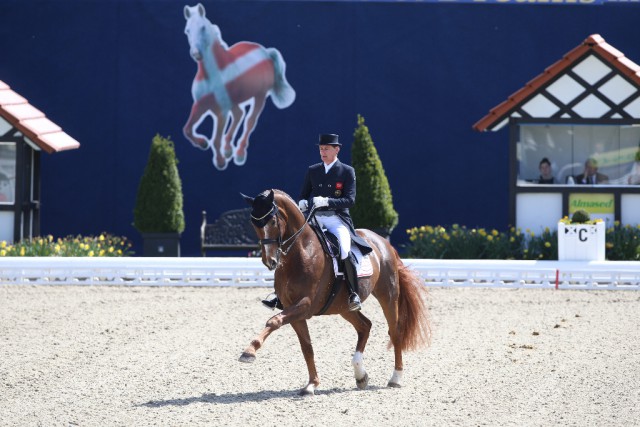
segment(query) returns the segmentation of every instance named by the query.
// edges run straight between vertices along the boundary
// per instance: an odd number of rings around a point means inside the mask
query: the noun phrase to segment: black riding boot
[[[277,294],[273,293],[269,295],[268,295],[266,299],[262,300],[262,304],[269,308],[273,310],[273,309],[277,308],[281,310],[284,308],[282,304],[277,295]]]
[[[349,311],[357,311],[361,310],[361,301],[359,296],[357,293],[358,288],[357,275],[357,271],[353,260],[351,255],[344,260],[344,272],[345,276],[349,289]]]

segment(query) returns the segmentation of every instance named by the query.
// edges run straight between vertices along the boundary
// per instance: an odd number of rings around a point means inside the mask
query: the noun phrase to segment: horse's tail
[[[271,92],[272,96],[272,101],[277,108],[282,109],[289,107],[294,101],[296,96],[296,92],[288,82],[285,75],[286,65],[280,52],[275,48],[266,48],[267,53],[272,60],[274,67],[274,80],[275,78],[274,86]]]
[[[427,292],[424,282],[419,274],[405,265],[400,258],[397,252],[394,248],[399,279],[399,287],[398,316],[397,331],[399,338],[401,350],[416,350],[429,345],[431,338],[431,327],[426,298]]]

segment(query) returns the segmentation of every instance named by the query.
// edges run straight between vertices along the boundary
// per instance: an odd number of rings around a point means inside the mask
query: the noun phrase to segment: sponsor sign
[[[615,207],[614,194],[608,193],[571,193],[569,196],[569,207],[568,212],[570,217],[578,210],[586,210],[590,215],[591,219],[595,219],[599,218],[603,220],[607,227],[612,226],[615,219]]]

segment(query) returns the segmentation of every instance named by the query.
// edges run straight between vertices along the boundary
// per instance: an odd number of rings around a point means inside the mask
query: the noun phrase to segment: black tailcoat
[[[310,207],[313,207],[313,197],[328,197],[328,206],[316,210],[318,211],[332,211],[342,219],[350,230],[352,240],[360,249],[364,255],[368,254],[372,249],[361,237],[356,234],[352,220],[349,213],[349,208],[355,204],[356,192],[356,178],[354,169],[350,166],[343,163],[338,160],[336,162],[326,174],[325,172],[324,163],[320,162],[309,167],[305,176],[303,186],[300,194],[300,198],[308,201]]]

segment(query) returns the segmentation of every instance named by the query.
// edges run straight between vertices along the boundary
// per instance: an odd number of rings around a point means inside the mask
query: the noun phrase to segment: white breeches
[[[351,236],[348,228],[341,219],[337,215],[325,216],[316,215],[316,218],[320,224],[333,234],[337,236],[339,242],[341,254],[340,259],[346,259],[351,249]]]

